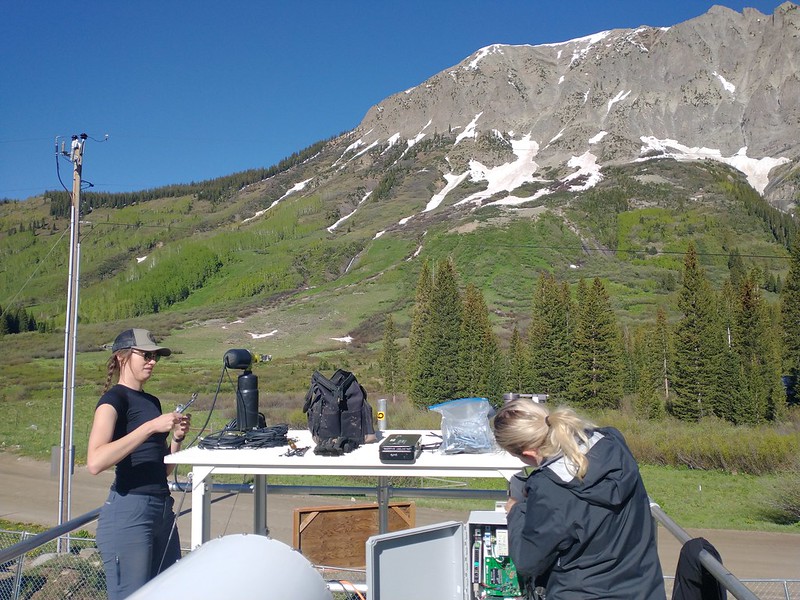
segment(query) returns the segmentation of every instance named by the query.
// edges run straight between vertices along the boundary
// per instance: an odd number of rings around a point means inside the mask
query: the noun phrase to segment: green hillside
[[[443,158],[434,141],[398,163],[397,156],[376,151],[346,168],[335,165],[343,144],[331,142],[312,160],[201,183],[123,195],[82,194],[80,322],[79,344],[86,350],[103,345],[124,322],[164,323],[161,335],[207,341],[209,358],[220,351],[214,344],[248,345],[247,336],[209,324],[240,321],[238,329],[261,333],[278,330],[265,345],[275,356],[299,356],[334,346],[329,338],[351,335],[362,348],[379,341],[383,317],[391,312],[405,334],[421,259],[453,258],[462,285],[473,282],[483,292],[500,336],[505,340],[515,324],[523,328],[530,316],[531,296],[538,272],[546,270],[571,283],[600,276],[606,282],[621,323],[653,320],[658,305],[675,315],[675,292],[680,282],[683,256],[691,240],[715,286],[726,280],[732,254],[740,258],[745,268],[760,268],[767,299],[771,298],[788,271],[787,248],[795,229],[794,222],[766,204],[748,185],[742,174],[719,163],[663,160],[606,169],[600,185],[580,193],[557,192],[520,207],[486,206],[470,210],[452,206],[476,186],[464,181],[437,211],[419,214],[442,184],[434,168]],[[42,197],[0,205],[0,307],[24,307],[38,322],[63,327],[67,277],[68,245],[67,194],[53,192]],[[313,179],[313,184],[286,196],[295,184]],[[95,339],[87,334],[96,326],[107,339]],[[327,228],[355,210],[351,216],[330,233]],[[52,356],[52,343],[42,344],[42,356]],[[409,215],[417,215],[403,226],[397,223]]]

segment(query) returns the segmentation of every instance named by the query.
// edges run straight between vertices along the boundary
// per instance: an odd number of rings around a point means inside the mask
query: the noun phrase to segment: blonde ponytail
[[[494,419],[494,430],[497,443],[506,451],[520,457],[525,450],[536,450],[543,460],[562,454],[566,457],[568,463],[575,465],[575,476],[581,479],[585,476],[588,466],[588,460],[580,448],[581,443],[586,444],[588,440],[587,430],[593,429],[595,425],[579,416],[571,408],[561,407],[550,410],[543,405],[524,398],[510,401],[500,409]]]

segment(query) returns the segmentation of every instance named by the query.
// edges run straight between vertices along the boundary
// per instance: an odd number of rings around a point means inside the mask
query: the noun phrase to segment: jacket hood
[[[626,445],[622,434],[614,428],[600,428],[593,430],[589,443],[584,449],[589,462],[587,473],[582,480],[574,476],[575,469],[563,455],[541,465],[540,471],[557,484],[588,503],[613,509],[621,507],[635,491],[638,480],[638,465]]]

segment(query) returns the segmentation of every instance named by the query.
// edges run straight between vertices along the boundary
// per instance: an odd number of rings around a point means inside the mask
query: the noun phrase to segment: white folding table
[[[263,534],[267,532],[266,515],[267,489],[266,475],[293,475],[367,476],[378,478],[378,505],[384,516],[389,508],[388,477],[484,478],[502,477],[508,479],[525,466],[520,460],[502,451],[474,454],[443,454],[436,450],[424,450],[413,464],[394,464],[381,462],[378,453],[380,441],[392,433],[422,434],[421,445],[431,444],[441,441],[438,431],[393,430],[378,432],[379,438],[377,443],[363,445],[350,453],[339,456],[317,455],[313,453],[314,443],[308,430],[290,430],[287,437],[294,440],[297,447],[311,447],[303,456],[286,456],[289,446],[254,449],[208,449],[193,447],[166,457],[165,463],[191,466],[192,499],[191,544],[192,550],[210,539],[211,523],[211,485],[214,474],[254,474],[254,532]]]

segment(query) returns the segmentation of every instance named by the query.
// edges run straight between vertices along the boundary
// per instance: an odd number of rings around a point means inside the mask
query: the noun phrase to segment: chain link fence
[[[70,552],[58,554],[56,541],[49,542],[16,559],[0,565],[0,600],[62,600],[66,598],[73,600],[106,600],[106,588],[102,562],[94,539],[70,536],[69,541]],[[761,600],[800,600],[800,579],[753,579],[741,581]],[[0,548],[7,548],[34,535],[26,532],[0,530]],[[665,577],[667,597],[671,597],[674,578]],[[323,577],[330,578],[331,574],[323,572]],[[334,594],[334,598],[342,598],[341,594]]]
[[[57,540],[44,544],[17,559],[0,565],[0,600],[60,600],[67,598],[78,600],[106,599],[106,585],[101,559],[93,539],[78,537],[70,537],[70,552],[58,554]],[[0,531],[0,547],[6,548],[35,535],[27,532],[9,531]]]
[[[739,580],[761,600],[800,600],[800,579],[741,579]],[[674,582],[674,577],[665,577],[665,585],[667,599],[671,597]],[[728,591],[728,598],[732,599],[734,596]]]

